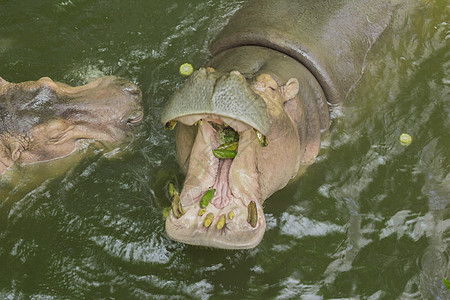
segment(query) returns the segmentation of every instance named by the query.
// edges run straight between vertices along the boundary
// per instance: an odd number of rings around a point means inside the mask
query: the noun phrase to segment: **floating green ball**
[[[181,65],[179,69],[180,74],[187,76],[191,74],[193,71],[193,67],[192,65],[188,63],[185,63]]]
[[[409,134],[403,133],[400,136],[400,143],[404,146],[408,146],[410,145],[412,141],[412,137]]]

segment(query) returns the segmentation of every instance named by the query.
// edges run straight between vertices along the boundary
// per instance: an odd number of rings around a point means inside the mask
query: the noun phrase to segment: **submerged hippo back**
[[[251,45],[266,47],[277,50],[298,60],[312,72],[323,88],[329,103],[341,103],[352,87],[359,79],[363,70],[366,55],[373,44],[388,25],[393,7],[393,1],[380,0],[374,1],[348,0],[299,1],[295,0],[262,0],[253,2],[236,13],[211,47],[211,51],[213,55],[234,47]]]

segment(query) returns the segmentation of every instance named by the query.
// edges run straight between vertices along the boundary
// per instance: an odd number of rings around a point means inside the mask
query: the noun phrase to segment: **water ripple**
[[[111,236],[104,235],[102,236],[94,236],[89,239],[100,247],[109,255],[120,259],[127,262],[138,263],[152,263],[165,264],[169,262],[171,257],[170,253],[166,248],[161,245],[163,241],[153,238],[149,241],[135,242],[126,242]]]
[[[344,232],[343,227],[329,222],[320,222],[315,220],[311,220],[303,216],[295,216],[288,213],[283,213],[281,217],[281,233],[287,235],[293,236],[297,238],[302,238],[308,236],[325,236],[329,234],[337,232],[340,233]]]

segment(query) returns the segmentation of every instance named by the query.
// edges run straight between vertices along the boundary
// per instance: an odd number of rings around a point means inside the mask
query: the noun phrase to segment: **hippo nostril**
[[[135,110],[128,116],[127,123],[130,124],[136,124],[142,121],[144,115],[143,111],[139,110]]]
[[[128,94],[133,95],[140,95],[141,93],[140,89],[134,84],[132,83],[127,83],[122,86],[122,91]]]

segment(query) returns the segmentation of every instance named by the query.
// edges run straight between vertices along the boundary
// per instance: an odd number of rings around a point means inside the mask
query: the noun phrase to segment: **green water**
[[[316,161],[302,178],[266,200],[267,231],[261,244],[253,250],[227,251],[199,248],[173,242],[165,234],[162,210],[170,204],[165,189],[171,179],[181,186],[183,178],[175,161],[174,133],[164,132],[158,116],[168,98],[185,80],[178,72],[178,66],[187,61],[197,68],[207,63],[209,44],[235,10],[248,1],[213,0],[169,1],[68,0],[64,1],[0,0],[0,76],[13,83],[45,76],[74,85],[82,84],[101,75],[116,75],[135,81],[143,91],[146,116],[144,127],[125,152],[112,160],[95,152],[68,172],[45,181],[23,195],[20,180],[8,190],[2,190],[0,208],[0,298],[19,299],[113,298],[124,299],[402,299],[450,299],[442,283],[442,277],[450,278],[450,174],[450,108],[449,104],[450,64],[449,54],[450,22],[448,1],[407,1],[396,14],[393,24],[372,50],[365,73],[343,107],[332,109],[333,120],[329,137]],[[401,133],[409,133],[414,141],[407,148],[397,141]]]

